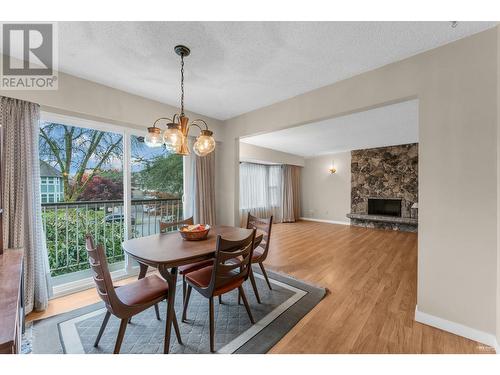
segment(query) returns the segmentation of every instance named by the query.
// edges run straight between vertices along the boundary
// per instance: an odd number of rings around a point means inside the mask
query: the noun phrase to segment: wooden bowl
[[[188,225],[183,225],[179,227],[179,232],[182,238],[187,241],[201,241],[207,239],[208,234],[211,228],[208,224],[205,225],[206,229],[201,231],[186,231],[182,229],[188,227]]]

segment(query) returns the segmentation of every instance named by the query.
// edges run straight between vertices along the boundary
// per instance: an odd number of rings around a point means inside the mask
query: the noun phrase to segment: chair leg
[[[157,320],[161,320],[159,310],[158,304],[155,304],[154,306]]]
[[[252,324],[255,324],[255,322],[250,309],[245,293],[242,286],[240,286],[239,289],[239,291],[243,300],[246,310]]]
[[[174,312],[173,319],[173,324],[177,339],[177,340],[180,345],[184,345],[183,344],[181,337],[180,331],[177,319],[175,314]]]
[[[186,299],[185,297],[184,303],[182,317],[182,322],[185,322],[187,319],[187,310],[191,292],[192,291],[192,287],[189,285],[188,284],[186,295]]]
[[[214,311],[214,304],[213,297],[209,297],[209,309],[210,329],[210,350],[212,353],[215,352],[215,332]]]
[[[102,336],[109,320],[111,313],[108,311],[107,310],[101,326],[94,344],[94,347],[97,347]]]
[[[186,297],[186,292],[187,286],[186,282],[185,275],[182,275],[182,292],[183,297],[182,301],[184,302]]]
[[[260,296],[259,295],[256,284],[253,272],[251,266],[250,268],[249,277],[251,282],[254,293],[256,297],[258,303],[261,304]]]
[[[121,321],[119,330],[114,350],[114,354],[118,354],[120,351],[121,346],[124,336],[128,321],[128,319],[122,319]]]
[[[222,301],[222,295],[219,295],[218,298],[219,304],[220,304],[224,303]]]
[[[263,263],[261,263],[263,262],[259,263],[260,268],[270,290],[272,290],[272,288],[266,271],[265,270]]]

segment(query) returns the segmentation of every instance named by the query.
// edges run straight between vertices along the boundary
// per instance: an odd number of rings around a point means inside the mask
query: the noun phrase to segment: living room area
[[[87,358],[90,367],[111,358],[131,370],[151,358],[159,367],[179,362],[213,370],[239,357],[243,373],[257,371],[251,361],[283,361],[303,372],[315,361],[333,364],[353,354],[381,354],[375,358],[398,358],[426,362],[430,357],[411,354],[493,354],[499,352],[500,302],[499,222],[500,28],[497,21],[223,21],[158,21],[140,20],[1,22],[0,92],[0,300],[0,353],[19,354],[23,361]],[[310,357],[305,354],[335,354],[339,356]]]

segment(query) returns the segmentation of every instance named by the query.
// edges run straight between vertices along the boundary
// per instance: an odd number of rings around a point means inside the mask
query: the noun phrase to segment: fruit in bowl
[[[196,224],[192,225],[183,225],[178,229],[183,239],[190,241],[198,241],[206,239],[210,230],[210,225],[206,224]]]

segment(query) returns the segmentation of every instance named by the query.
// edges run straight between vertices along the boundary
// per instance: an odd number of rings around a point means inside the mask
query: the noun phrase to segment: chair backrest
[[[99,295],[106,305],[108,309],[113,312],[118,309],[119,301],[114,289],[106,258],[106,255],[102,245],[95,246],[93,238],[90,234],[86,234],[86,248],[88,255],[88,260],[93,273],[93,278]]]
[[[166,222],[160,221],[159,226],[160,224],[160,233],[165,233],[169,231],[169,229],[176,230],[178,229],[180,225],[185,225],[183,224],[189,225],[193,225],[193,216],[189,218],[175,222]]]
[[[252,215],[248,212],[247,225],[247,229],[255,229],[264,232],[263,238],[259,245],[264,250],[263,253],[262,258],[264,261],[267,256],[269,249],[270,239],[273,220],[273,216],[265,219],[259,218]]]
[[[219,288],[229,284],[234,281],[248,278],[251,265],[251,261],[254,245],[256,230],[249,230],[247,238],[237,241],[228,240],[223,238],[219,235],[217,236],[216,251],[211,281],[208,289],[210,293]]]

